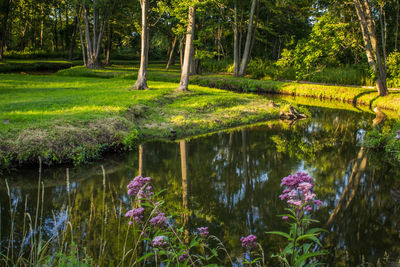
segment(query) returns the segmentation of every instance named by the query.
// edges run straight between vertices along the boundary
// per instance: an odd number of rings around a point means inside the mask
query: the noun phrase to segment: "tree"
[[[139,68],[137,80],[134,86],[135,89],[139,90],[148,89],[146,77],[147,75],[148,56],[149,46],[149,33],[148,12],[149,8],[150,0],[141,0],[142,16],[142,22],[141,45],[141,53],[140,68]]]
[[[2,27],[1,43],[0,50],[0,61],[2,61],[3,57],[5,44],[6,40],[7,28],[8,18],[10,10],[11,0],[6,0],[5,3],[3,18]]]
[[[379,49],[378,42],[376,36],[375,26],[370,6],[367,0],[353,0],[360,23],[362,35],[364,40],[365,50],[367,57],[369,65],[373,68],[375,75],[376,86],[378,90],[380,96],[384,96],[388,95],[386,80],[386,72],[384,60],[381,56]]]
[[[184,61],[182,69],[181,76],[180,84],[177,90],[178,91],[188,91],[189,77],[190,64],[192,60],[191,57],[192,57],[193,41],[194,32],[195,20],[195,7],[192,5],[189,6],[188,17],[188,21],[186,38],[186,42],[184,56]]]
[[[244,76],[249,61],[251,50],[251,44],[253,36],[254,27],[253,23],[254,19],[254,16],[257,4],[257,0],[252,0],[252,5],[251,5],[249,21],[248,26],[246,41],[242,59],[239,69],[238,76]],[[235,62],[236,65],[239,62]]]
[[[108,1],[93,0],[92,11],[93,9],[92,16],[90,16],[88,3],[84,0],[82,0],[83,15],[85,32],[85,45],[82,44],[82,48],[87,51],[82,53],[86,59],[84,59],[86,67],[91,68],[97,68],[101,66],[99,60],[101,45],[105,29],[106,21],[108,18],[110,11],[112,11],[112,7]],[[93,21],[93,25],[89,24]],[[114,3],[114,1],[111,2]]]

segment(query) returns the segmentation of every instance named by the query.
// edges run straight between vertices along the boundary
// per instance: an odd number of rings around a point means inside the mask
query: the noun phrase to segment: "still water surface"
[[[315,214],[321,226],[330,231],[321,239],[330,252],[325,261],[333,266],[353,266],[367,262],[375,265],[387,259],[394,265],[400,258],[400,167],[386,162],[378,152],[368,153],[363,144],[365,134],[372,129],[373,114],[317,108],[312,108],[312,119],[297,122],[291,126],[285,122],[276,121],[181,141],[154,141],[143,144],[141,151],[110,156],[102,162],[106,173],[105,181],[99,164],[69,169],[70,181],[66,181],[66,168],[44,169],[41,182],[44,186],[42,228],[44,235],[52,236],[61,228],[67,219],[66,205],[72,206],[71,219],[76,239],[80,246],[85,246],[93,257],[111,265],[120,257],[124,236],[118,232],[126,227],[127,219],[117,219],[130,207],[125,185],[139,173],[139,157],[141,170],[147,176],[152,177],[155,189],[168,189],[165,194],[168,212],[173,213],[179,222],[183,213],[189,214],[189,226],[193,229],[202,226],[208,226],[211,233],[217,235],[234,255],[240,255],[240,236],[255,234],[268,256],[279,251],[285,244],[280,237],[266,235],[265,231],[286,230],[287,226],[277,215],[284,212],[285,203],[279,199],[282,189],[279,184],[282,178],[299,170],[309,172],[315,181],[316,194],[324,203]],[[16,215],[16,233],[22,229],[24,208],[32,215],[36,213],[38,170],[21,170],[11,175],[2,175],[8,180],[13,207],[18,211]],[[5,185],[2,178],[0,193],[1,217],[1,237],[3,250],[11,228],[9,217],[9,202]],[[29,238],[16,234],[16,247],[29,242]],[[104,253],[98,251],[100,240],[107,240]],[[181,165],[181,156],[187,154],[187,166]],[[187,169],[187,177],[182,177],[182,167]],[[382,128],[390,127],[390,121],[386,121]]]

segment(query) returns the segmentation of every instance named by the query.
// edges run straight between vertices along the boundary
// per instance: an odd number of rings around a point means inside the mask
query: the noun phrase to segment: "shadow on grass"
[[[352,102],[354,107],[358,106],[357,105],[357,102],[359,98],[363,96],[368,94],[375,93],[375,91],[366,91],[364,92],[363,92],[354,97]]]

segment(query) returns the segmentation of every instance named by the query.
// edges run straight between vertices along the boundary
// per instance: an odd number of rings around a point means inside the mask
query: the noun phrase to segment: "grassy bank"
[[[98,157],[106,151],[132,148],[140,138],[184,137],[279,117],[280,110],[269,106],[265,98],[252,94],[238,94],[234,92],[261,92],[303,96],[315,99],[329,99],[362,106],[371,111],[374,106],[393,111],[393,118],[399,112],[400,102],[400,91],[392,91],[389,96],[383,98],[378,96],[375,90],[366,88],[333,86],[241,78],[218,74],[210,75],[196,75],[191,78],[191,93],[181,94],[174,92],[180,77],[180,69],[174,68],[166,72],[162,63],[150,64],[148,79],[151,90],[140,91],[130,90],[136,78],[137,66],[125,61],[114,61],[114,66],[99,70],[89,70],[80,66],[62,70],[53,75],[1,74],[0,79],[0,152],[1,166],[10,166],[15,163],[22,164],[37,163],[37,157],[41,156],[46,164],[71,162],[80,163]],[[208,87],[231,90],[230,91],[213,89]],[[281,106],[282,110],[288,106]],[[313,100],[309,98],[306,103]]]
[[[203,75],[195,75],[191,77],[191,84],[214,88],[240,92],[252,92],[281,94],[329,100],[334,100],[359,106],[368,108],[372,111],[374,107],[390,110],[400,113],[400,91],[391,90],[389,96],[383,97],[379,96],[376,89],[366,88],[355,86],[337,86],[299,82],[289,82],[269,80],[258,80],[245,77],[234,77],[229,74],[207,74]],[[81,77],[94,77],[113,78],[118,77],[126,79],[136,79],[135,68],[131,65],[126,65],[122,62],[116,62],[115,66],[102,70],[93,71],[80,67],[75,67],[71,69],[60,71],[58,75]],[[180,77],[180,73],[178,69],[174,68],[168,72],[164,70],[165,65],[161,63],[150,65],[148,80],[179,83]]]
[[[334,100],[351,103],[355,105],[368,106],[371,108],[376,107],[400,112],[400,91],[390,91],[389,95],[385,97],[380,97],[375,89],[357,87],[335,86],[316,84],[292,82],[287,82],[267,80],[256,80],[247,78],[235,77],[228,75],[209,75],[205,76],[195,76],[191,81],[192,83],[200,85],[206,85],[213,88],[217,88],[243,92],[258,92],[284,94],[309,97],[323,99]]]
[[[169,137],[182,137],[269,119],[278,118],[280,109],[271,107],[264,97],[250,94],[241,94],[191,85],[191,93],[176,93],[177,84],[172,82],[149,81],[150,90],[139,91],[130,89],[134,82],[131,74],[126,76],[113,74],[114,70],[98,71],[91,77],[79,77],[62,72],[58,75],[36,75],[4,74],[0,75],[0,150],[1,166],[9,166],[15,163],[22,164],[36,163],[39,156],[47,163],[84,162],[100,155],[105,151],[133,148],[139,138]]]

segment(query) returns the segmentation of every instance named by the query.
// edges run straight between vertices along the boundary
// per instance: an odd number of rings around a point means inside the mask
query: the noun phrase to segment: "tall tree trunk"
[[[252,3],[251,7],[247,34],[245,46],[241,63],[239,71],[239,76],[244,76],[249,60],[250,56],[250,49],[253,32],[253,24],[254,16],[256,8],[257,0],[253,0]]]
[[[135,82],[134,88],[138,90],[148,89],[146,76],[147,76],[148,51],[149,41],[149,31],[148,18],[149,0],[143,0],[141,1],[142,13],[142,23],[141,46],[141,59],[140,66],[136,83]]]
[[[250,53],[253,49],[253,45],[254,47],[255,40],[257,29],[259,15],[260,9],[260,3],[261,2],[257,1],[256,14],[256,16],[254,24],[252,38],[251,37]]]
[[[383,60],[385,72],[386,74],[386,51],[387,29],[386,16],[383,4],[381,4],[380,9],[380,17],[381,35],[382,46]]]
[[[57,8],[54,9],[55,14],[54,19],[55,19],[54,24],[54,36],[55,50],[59,49],[58,48],[58,29],[57,25],[58,19],[57,12]]]
[[[183,60],[184,54],[183,50],[184,42],[184,38],[183,36],[181,37],[180,38],[179,52],[180,56],[180,67],[182,71],[183,68]]]
[[[40,48],[43,49],[44,32],[44,6],[42,2],[41,4],[41,20],[40,25],[41,23],[40,28]]]
[[[176,44],[177,40],[177,36],[175,34],[175,36],[172,43],[169,55],[168,63],[167,64],[166,69],[167,71],[172,64],[173,64],[174,54]]]
[[[195,55],[195,52],[193,44],[191,48],[191,53],[189,67],[190,65],[189,70],[189,75],[193,75],[197,74]]]
[[[365,45],[365,49],[369,64],[373,69],[375,73],[376,77],[376,86],[380,96],[384,96],[388,95],[388,92],[386,82],[386,72],[383,61],[381,57],[377,40],[375,33],[374,23],[369,4],[367,0],[353,0],[361,26],[361,29]]]
[[[110,60],[111,55],[112,45],[113,30],[111,25],[108,22],[108,35],[106,51],[105,60],[105,65],[107,65],[107,66],[111,64],[111,58]]]
[[[188,22],[186,40],[184,59],[181,76],[180,84],[177,90],[178,91],[188,91],[189,78],[189,74],[191,58],[192,53],[191,53],[193,45],[194,30],[195,22],[195,7],[191,6],[189,7],[188,16]]]
[[[10,8],[11,0],[6,0],[6,6],[5,13],[4,15],[2,25],[3,23],[2,30],[1,42],[0,51],[0,61],[4,60],[3,59],[5,45],[6,41],[7,25]]]
[[[235,0],[234,3],[234,23],[233,27],[234,37],[234,76],[239,76],[240,59],[239,54],[239,48],[240,50],[239,43],[239,34],[238,15],[238,10],[237,4],[238,6],[238,0]]]
[[[64,37],[63,33],[63,27],[62,14],[61,9],[60,7],[59,13],[59,17],[60,27],[59,31],[60,31],[61,47],[62,51],[66,50],[65,49],[64,40],[65,35]]]
[[[86,55],[86,51],[84,41],[82,29],[81,25],[81,21],[79,18],[79,22],[78,25],[80,34],[80,38],[82,53],[83,60],[84,66],[87,66],[86,57],[87,59]]]
[[[399,9],[400,5],[399,1],[396,1],[397,5],[396,6],[396,24],[395,28],[396,26],[395,33],[395,40],[394,49],[397,50],[398,43],[398,39],[399,25]]]
[[[76,39],[77,30],[78,26],[78,21],[80,18],[80,8],[78,12],[79,14],[75,16],[74,20],[74,24],[73,33],[70,46],[69,55],[69,59],[67,60],[71,61],[73,58],[73,51],[75,47]]]
[[[101,44],[104,32],[105,25],[105,21],[104,17],[102,22],[99,27],[99,16],[98,9],[96,6],[96,0],[93,1],[95,6],[93,10],[93,37],[91,40],[90,33],[89,18],[88,11],[85,5],[85,1],[83,0],[82,5],[84,15],[84,19],[86,46],[86,55],[87,53],[86,67],[91,68],[96,68],[100,67],[99,59]]]

